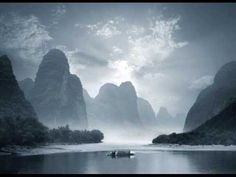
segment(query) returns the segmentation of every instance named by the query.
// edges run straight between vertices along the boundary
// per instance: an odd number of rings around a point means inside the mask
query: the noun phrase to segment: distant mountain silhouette
[[[159,125],[166,126],[166,125],[168,126],[172,120],[173,118],[165,107],[160,107],[160,108],[156,116],[157,121]]]
[[[207,145],[218,144],[229,145],[236,144],[236,98],[232,101],[228,102],[226,108],[225,108],[219,113],[212,118],[208,120],[200,126],[197,128],[189,132],[179,134],[173,133],[169,135],[161,135],[154,139],[152,143],[157,143],[178,144],[182,144],[197,145],[202,144]]]
[[[11,62],[8,56],[4,55],[0,57],[0,119],[4,117],[9,117],[16,118],[14,117],[31,118],[37,118],[36,114],[33,108],[30,103],[26,100],[23,92],[20,88],[15,78],[13,71]]]
[[[214,83],[206,88],[207,89],[202,90],[198,96],[196,101],[188,113],[187,116],[184,128],[184,131],[190,131],[196,128],[208,120],[216,115],[225,108],[227,101],[232,97],[236,96],[236,61],[232,61],[224,65],[217,73],[214,79]]]
[[[157,123],[155,114],[150,103],[146,100],[137,96],[135,88],[131,82],[127,81],[120,84],[120,86],[111,83],[107,83],[102,86],[99,91],[98,95],[94,98],[90,97],[87,91],[84,89],[83,93],[87,108],[88,119],[90,128],[98,128],[104,130],[112,130],[110,132],[122,133],[133,132],[140,132],[141,129],[145,133],[157,129]]]
[[[34,107],[40,119],[45,125],[54,127],[56,126],[69,124],[70,128],[75,128],[84,129],[88,127],[87,119],[86,108],[85,102],[83,96],[83,90],[81,82],[79,78],[75,75],[70,74],[68,60],[63,52],[57,49],[52,49],[44,56],[42,61],[39,67],[33,87],[30,91],[26,90],[31,86],[32,81],[26,80],[20,82],[20,84],[26,93],[28,98]]]
[[[23,89],[26,98],[29,99],[29,94],[32,89],[34,85],[34,81],[30,78],[27,78],[23,80],[18,82],[21,89],[22,91]]]
[[[137,100],[138,110],[140,118],[141,121],[144,126],[145,127],[149,129],[149,128],[156,129],[157,127],[157,120],[155,116],[155,113],[150,103],[146,100],[140,97],[138,97]]]
[[[135,89],[131,82],[124,82],[119,86],[109,83],[106,84],[101,87],[98,94],[94,99],[94,103],[96,106],[95,114],[102,124],[101,126],[106,127],[121,129],[128,128],[142,128],[143,126],[139,116],[137,102],[137,97]]]

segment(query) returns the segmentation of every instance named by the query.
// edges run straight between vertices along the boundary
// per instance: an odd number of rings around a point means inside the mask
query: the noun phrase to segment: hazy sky
[[[44,54],[51,48],[59,48],[65,52],[69,60],[71,72],[79,76],[85,89],[94,97],[102,85],[108,82],[119,84],[130,79],[136,88],[138,96],[148,99],[156,113],[160,106],[166,106],[172,115],[179,113],[186,113],[192,105],[201,89],[212,83],[213,77],[219,68],[228,61],[235,60],[236,52],[236,4],[224,4],[176,3],[136,3],[98,3],[58,4],[42,3],[22,4],[0,4],[0,52],[10,54],[13,64],[14,70],[18,80],[28,77],[34,79],[39,64]]]

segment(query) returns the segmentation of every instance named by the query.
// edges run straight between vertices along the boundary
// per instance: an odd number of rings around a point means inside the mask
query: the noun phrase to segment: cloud
[[[77,70],[85,69],[88,67],[105,66],[108,64],[107,60],[103,59],[97,57],[82,51],[77,48],[76,48],[72,50],[68,49],[69,48],[63,45],[59,45],[54,48],[56,48],[62,50],[66,55],[69,61],[71,68],[71,72],[73,73],[77,73]]]
[[[114,53],[123,53],[122,49],[116,46],[113,46],[112,48]]]
[[[177,17],[176,18],[164,20],[162,19],[156,18],[149,20],[149,25],[147,30],[149,30],[149,33],[143,36],[137,38],[130,36],[129,39],[128,38],[131,47],[129,57],[132,65],[136,65],[136,68],[139,69],[144,66],[147,65],[153,64],[153,62],[158,61],[162,61],[168,58],[168,57],[175,49],[180,48],[186,45],[188,43],[186,42],[176,42],[174,39],[173,35],[175,31],[180,29],[179,28],[178,23],[180,19],[181,18]]]
[[[205,75],[207,76],[203,76],[191,82],[190,87],[189,85],[189,89],[194,89],[201,90],[212,84],[213,82],[214,77],[210,75]]]
[[[103,66],[108,64],[107,60],[99,58],[93,55],[89,54],[85,52],[80,51],[76,53],[78,54],[77,55],[79,59],[78,58],[78,62],[84,65],[91,66]]]
[[[134,25],[132,24],[126,32],[128,35],[140,35],[144,33],[145,32],[145,28],[140,26]]]
[[[167,19],[162,16],[155,16],[157,17],[147,18],[142,24],[137,24],[121,17],[117,17],[111,18],[105,21],[100,21],[94,24],[89,24],[85,25],[79,24],[75,25],[76,27],[85,28],[90,37],[93,36],[97,36],[96,41],[99,41],[109,49],[109,53],[106,58],[108,62],[108,68],[112,70],[114,74],[109,76],[117,83],[127,80],[131,80],[134,81],[137,76],[143,76],[142,79],[160,79],[166,77],[158,73],[154,74],[150,72],[150,70],[143,70],[143,68],[147,67],[155,67],[162,62],[166,61],[171,54],[176,50],[185,46],[189,43],[185,41],[177,41],[175,37],[176,31],[180,30],[179,21],[181,20],[179,16]],[[112,40],[106,40],[108,39],[114,39]],[[104,55],[108,54],[106,52]]]
[[[120,35],[122,33],[119,29],[119,26],[122,21],[124,21],[124,19],[120,17],[115,17],[115,18],[108,20],[104,22],[99,22],[95,24],[90,24],[86,25],[90,33],[95,34],[95,35],[103,38],[106,39],[112,38],[113,36]]]
[[[109,23],[106,24],[100,29],[96,31],[96,35],[99,36],[104,37],[106,39],[113,37],[112,36],[121,34],[121,32],[117,29],[118,28]]]
[[[134,72],[138,72],[142,68],[146,66],[150,66],[156,64],[154,63],[162,62],[168,58],[176,49],[186,46],[189,42],[183,41],[177,42],[174,36],[175,32],[181,29],[179,25],[180,18],[179,16],[172,18],[166,19],[162,16],[156,16],[158,17],[147,18],[147,25],[139,25],[129,22],[125,19],[121,17],[116,17],[105,21],[101,21],[94,24],[90,24],[82,26],[81,24],[76,25],[82,28],[84,27],[88,29],[88,33],[97,36],[102,37],[101,40],[105,39],[109,39],[114,37],[120,34],[120,39],[116,38],[117,43],[114,42],[115,45],[109,45],[110,49],[110,54],[109,54],[111,62],[114,62],[114,66],[118,66],[115,62],[118,61],[126,61],[128,67],[132,68]],[[118,41],[119,41],[120,46],[116,46]]]
[[[112,82],[117,83],[115,84],[119,84],[124,81],[131,80],[132,80],[132,73],[134,69],[128,65],[128,62],[124,60],[118,60],[116,61],[110,61],[108,67],[115,70],[115,72],[113,72],[113,75],[109,75],[112,77]]]
[[[8,13],[10,14],[2,15],[0,18],[0,34],[1,38],[0,39],[1,47],[5,50],[10,51],[15,53],[20,57],[30,62],[38,62],[46,51],[47,49],[47,44],[54,38],[52,38],[44,25],[40,23],[39,19],[35,16],[34,15],[26,16],[21,16],[20,14],[12,13]]]
[[[146,73],[143,77],[145,79],[153,81],[154,80],[160,80],[166,78],[166,75],[162,73],[153,73],[155,74],[150,73]]]
[[[52,15],[52,25],[57,25],[61,19],[66,13],[66,8],[64,4],[59,4],[61,5],[58,5],[54,8],[53,8],[51,12],[52,12],[51,17]]]
[[[143,67],[148,66],[153,66],[157,63],[165,61],[176,49],[181,48],[188,44],[187,42],[176,42],[174,37],[174,33],[178,30],[180,30],[178,23],[181,17],[177,17],[168,19],[164,19],[160,17],[155,17],[157,18],[152,18],[148,19],[149,23],[147,26],[139,27],[136,25],[130,25],[130,29],[128,25],[127,34],[128,34],[127,39],[127,52],[124,53],[124,55],[117,55],[114,51],[111,55],[114,62],[117,60],[122,60],[127,61],[128,67],[132,68],[134,72],[139,72]]]
[[[75,23],[74,26],[76,28],[83,28],[83,25],[79,23]]]

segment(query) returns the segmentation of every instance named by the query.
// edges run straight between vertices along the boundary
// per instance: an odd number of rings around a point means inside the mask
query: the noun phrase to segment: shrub
[[[51,143],[71,143],[75,144],[88,143],[99,143],[104,137],[103,133],[98,130],[86,131],[88,130],[70,130],[68,125],[64,126],[66,127],[58,127],[56,130],[55,128],[50,130],[49,133],[49,139]]]
[[[40,143],[44,143],[48,141],[48,128],[46,127],[36,119],[34,118],[24,118],[18,117],[14,118],[10,117],[5,117],[0,119],[0,147],[7,145],[21,145],[30,146],[35,145]]]

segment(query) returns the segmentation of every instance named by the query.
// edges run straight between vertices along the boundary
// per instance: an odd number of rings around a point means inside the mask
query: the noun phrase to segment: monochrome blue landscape
[[[231,3],[0,3],[0,174],[158,174],[236,174],[236,26],[236,3]]]

